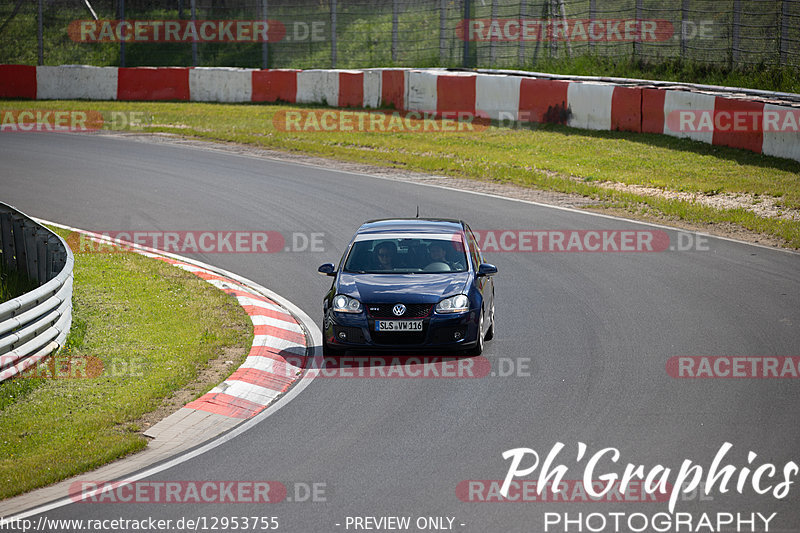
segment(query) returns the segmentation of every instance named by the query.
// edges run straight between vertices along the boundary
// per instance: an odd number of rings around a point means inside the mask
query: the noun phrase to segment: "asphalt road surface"
[[[463,219],[480,230],[665,230],[673,247],[695,238],[690,250],[651,252],[485,252],[496,266],[496,334],[484,352],[493,372],[479,378],[318,378],[292,402],[251,430],[209,452],[155,475],[150,481],[279,481],[289,491],[281,502],[266,503],[80,503],[46,512],[47,519],[172,519],[169,531],[237,530],[225,517],[276,517],[279,531],[546,531],[800,531],[800,477],[790,463],[800,463],[800,379],[680,379],[667,373],[669,358],[693,356],[760,357],[800,356],[800,255],[713,238],[697,247],[695,237],[623,220],[326,169],[169,144],[139,142],[104,136],[60,134],[0,134],[0,199],[31,215],[89,230],[271,230],[285,235],[323,233],[321,250],[262,254],[212,253],[187,255],[250,278],[288,298],[317,320],[321,318],[321,300],[331,281],[315,272],[322,262],[337,262],[354,230],[368,219],[420,215]],[[673,485],[684,460],[700,469],[704,481],[721,446],[731,443],[718,468],[729,464],[733,474],[725,492],[719,478],[708,495],[682,494],[672,509],[666,501],[584,502],[579,492],[558,501],[544,501],[517,485],[520,502],[470,501],[497,498],[497,484],[468,484],[469,480],[504,480],[512,463],[502,453],[514,448],[531,448],[541,457],[538,468],[518,481],[535,481],[556,443],[564,443],[549,469],[565,466],[564,480],[582,479],[592,456],[609,447],[620,451],[617,463],[604,453],[589,478],[623,471],[628,463],[662,475]],[[93,530],[131,530],[108,522]],[[276,523],[260,521],[247,529],[262,531]],[[191,529],[178,519],[207,519]],[[533,454],[526,454],[518,468],[532,466]],[[388,517],[408,517],[408,526]]]

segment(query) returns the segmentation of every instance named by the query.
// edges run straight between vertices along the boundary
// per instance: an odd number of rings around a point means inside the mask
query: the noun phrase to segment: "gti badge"
[[[393,313],[395,316],[399,316],[403,315],[406,311],[406,306],[402,304],[396,304],[393,308]]]

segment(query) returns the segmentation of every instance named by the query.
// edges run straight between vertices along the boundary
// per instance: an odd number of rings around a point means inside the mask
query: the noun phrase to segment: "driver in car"
[[[451,261],[448,259],[446,250],[444,244],[438,241],[434,241],[428,246],[428,251],[431,259],[431,263],[445,263],[452,270],[462,270],[464,267],[460,263]]]
[[[396,247],[392,242],[383,242],[375,248],[375,254],[377,261],[378,270],[392,270],[396,267],[395,262],[397,252]]]

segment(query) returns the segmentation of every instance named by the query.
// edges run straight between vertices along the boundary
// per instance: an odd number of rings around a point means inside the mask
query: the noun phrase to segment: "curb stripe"
[[[265,408],[265,406],[222,393],[209,393],[184,406],[187,408],[205,411],[234,418],[240,418],[244,419],[249,418],[257,414]]]

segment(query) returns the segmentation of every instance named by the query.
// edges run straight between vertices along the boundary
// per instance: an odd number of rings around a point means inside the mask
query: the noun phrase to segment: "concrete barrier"
[[[36,71],[37,99],[76,99],[99,100],[113,100],[117,99],[118,75],[118,67],[99,67],[76,65],[65,65],[63,66],[37,66]]]
[[[310,103],[326,105],[336,107],[339,101],[339,71],[333,70],[307,70],[298,72],[297,77],[297,103]]]
[[[663,134],[792,159],[800,161],[800,107],[775,103],[781,95],[762,91],[744,98],[728,89],[711,92],[689,87],[680,90],[639,81],[608,83],[603,81],[527,77],[513,73],[484,73],[413,69],[317,70],[260,70],[229,68],[125,68],[72,65],[52,66],[0,65],[0,98],[115,100],[187,100],[209,102],[278,102],[364,108],[389,107],[400,110],[436,113],[465,112],[485,118],[562,124],[577,128]],[[775,124],[775,113],[780,115],[781,124]]]
[[[252,70],[246,69],[219,67],[208,68],[207,67],[189,69],[189,83],[191,100],[203,102],[222,102],[227,103],[252,101]]]
[[[614,86],[609,84],[587,83],[570,83],[567,96],[569,112],[569,116],[566,124],[572,127],[594,130],[603,130],[607,131],[611,129],[612,96],[614,91]]]

